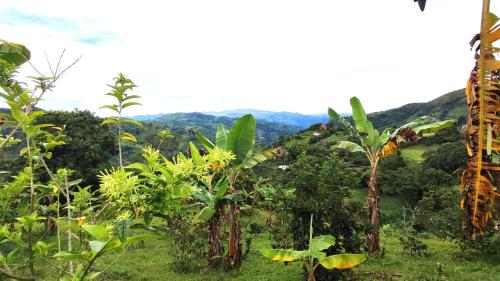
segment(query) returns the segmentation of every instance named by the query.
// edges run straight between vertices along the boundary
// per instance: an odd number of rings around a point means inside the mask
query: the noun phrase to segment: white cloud
[[[481,6],[477,1],[434,0],[429,2],[423,14],[412,0],[304,1],[287,0],[223,1],[42,1],[36,0],[14,1],[6,0],[0,11],[0,15],[7,13],[13,22],[0,21],[3,39],[23,43],[32,50],[34,65],[45,65],[44,50],[54,60],[63,48],[67,50],[68,59],[82,55],[82,59],[57,86],[41,105],[47,108],[85,108],[95,111],[109,100],[104,95],[108,90],[106,86],[119,71],[125,73],[139,86],[136,91],[143,96],[143,107],[134,109],[134,114],[185,111],[220,110],[234,108],[256,108],[305,112],[324,112],[329,105],[340,111],[349,112],[348,98],[354,95],[360,97],[368,111],[388,109],[411,102],[428,101],[450,91],[463,87],[473,63],[473,55],[466,44],[478,30]],[[492,5],[493,12],[499,6]]]

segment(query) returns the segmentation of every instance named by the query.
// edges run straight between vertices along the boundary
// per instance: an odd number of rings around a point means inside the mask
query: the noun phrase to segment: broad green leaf
[[[351,105],[352,109],[352,117],[354,121],[355,125],[356,128],[359,132],[368,134],[368,137],[374,136],[375,130],[372,124],[367,118],[366,112],[365,111],[360,101],[357,97],[352,97],[350,100]]]
[[[121,120],[123,124],[124,123],[128,123],[133,124],[140,127],[143,127],[143,125],[139,122],[135,120],[131,119],[129,119],[125,118]]]
[[[140,98],[142,97],[138,95],[127,95],[124,99],[125,100],[127,100]]]
[[[92,272],[90,273],[89,273],[86,275],[84,280],[86,281],[89,280],[93,280],[100,276],[101,272]]]
[[[29,150],[28,147],[26,147],[22,148],[19,152],[19,156],[23,156],[24,154],[28,153]]]
[[[212,150],[215,146],[209,139],[202,135],[198,132],[194,131],[193,133],[198,141],[199,141],[201,145],[202,145],[208,150]]]
[[[362,254],[338,254],[340,255],[335,255],[329,256],[324,259],[319,261],[321,265],[327,269],[331,269],[335,268],[340,269],[346,269],[351,268],[365,261],[366,259],[366,255]]]
[[[221,199],[226,193],[229,188],[229,183],[226,179],[222,180],[222,179],[218,181],[214,188],[215,193],[214,200],[215,201],[214,204],[217,204],[217,201]]]
[[[138,105],[143,105],[139,102],[126,102],[122,104],[122,108],[124,109],[131,106]],[[130,97],[127,97],[127,99],[130,99]]]
[[[236,166],[244,163],[253,149],[256,124],[256,120],[250,113],[239,118],[233,125],[230,130],[228,134],[228,138],[226,144],[226,150],[233,152],[236,156],[236,160],[233,160],[233,165]]]
[[[130,245],[131,245],[144,240],[148,238],[148,236],[144,235],[140,235],[142,236],[138,236],[128,237],[126,241],[125,240],[125,244]],[[148,228],[147,230],[149,230]]]
[[[456,122],[456,120],[450,119],[448,120],[440,121],[425,125],[414,128],[412,129],[419,135],[430,135],[435,133],[443,129],[453,126]]]
[[[138,170],[142,172],[148,172],[149,170],[148,166],[142,163],[133,163],[126,166],[127,169],[134,169]]]
[[[104,108],[112,110],[118,113],[120,112],[120,111],[117,105],[104,105],[100,107],[103,108],[104,110]]]
[[[65,260],[90,260],[92,253],[86,251],[80,252],[73,252],[65,251],[61,251],[51,256],[54,258]]]
[[[335,238],[331,235],[320,235],[313,238],[310,243],[310,247],[309,247],[311,251],[321,251],[325,250],[329,248],[335,244]]]
[[[92,251],[97,252],[101,251],[107,245],[109,241],[98,241],[92,240],[94,241],[89,241],[89,245]]]
[[[335,111],[331,108],[328,108],[328,112],[329,116],[332,120],[336,121],[342,124],[343,127],[347,129],[352,136],[354,136],[361,141],[362,141],[362,139],[359,134],[359,133],[347,120],[343,118]]]
[[[124,221],[119,221],[114,224],[117,235],[121,242],[123,243],[127,240],[129,233],[131,222],[128,220],[122,220]]]
[[[129,133],[122,133],[121,138],[121,140],[133,142],[137,142],[137,140],[135,136]]]
[[[254,166],[267,160],[271,158],[276,154],[278,153],[278,149],[274,148],[274,149],[267,150],[256,154],[251,157],[245,164],[245,168],[250,169],[254,167]]]
[[[303,258],[304,257],[304,253],[309,251],[301,251],[282,249],[265,249],[261,251],[261,252],[263,256],[269,258],[273,261],[284,262],[291,262],[299,260]]]
[[[223,124],[220,124],[217,129],[216,136],[216,146],[222,149],[226,149],[226,144],[228,136],[229,131],[227,129]]]
[[[111,117],[104,119],[101,123],[101,125],[111,125],[118,124],[118,119],[115,117]]]
[[[413,129],[420,126],[424,125],[429,122],[430,118],[430,116],[426,115],[427,116],[423,116],[411,121],[401,126],[392,133],[389,137],[389,139],[392,139],[396,137],[399,133],[408,128],[412,128]]]
[[[83,224],[82,227],[85,231],[91,235],[94,239],[101,240],[106,239],[104,238],[108,237],[108,233],[106,227],[102,225],[95,225]]]
[[[1,40],[2,44],[0,44],[0,59],[5,61],[16,66],[20,66],[31,58],[31,52],[24,46],[20,44],[5,41]]]
[[[377,143],[378,148],[380,149],[384,147],[390,139],[391,133],[390,134],[390,129],[387,129],[383,131],[378,140]]]
[[[191,157],[194,163],[198,165],[203,164],[205,161],[202,156],[201,156],[197,147],[191,142],[189,142],[189,146],[191,155]]]
[[[194,218],[194,221],[197,222],[206,222],[212,218],[215,213],[216,212],[214,208],[210,207],[205,207],[199,212],[198,212]]]
[[[350,152],[362,152],[364,153],[365,151],[361,146],[353,142],[347,141],[339,141],[335,147],[335,148],[340,149],[345,149],[349,151]]]
[[[89,245],[92,250],[98,254],[121,247],[122,243],[119,239],[111,239],[113,240],[103,241],[89,241]]]

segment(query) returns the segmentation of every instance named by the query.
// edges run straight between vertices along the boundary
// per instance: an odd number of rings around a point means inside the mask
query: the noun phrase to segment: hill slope
[[[465,91],[463,88],[446,94],[426,103],[413,103],[405,105],[401,107],[384,111],[372,113],[368,115],[374,126],[380,129],[391,127],[397,127],[406,123],[418,117],[426,115],[434,116],[436,119],[441,120],[452,118],[457,119],[461,117],[465,117],[467,113]]]

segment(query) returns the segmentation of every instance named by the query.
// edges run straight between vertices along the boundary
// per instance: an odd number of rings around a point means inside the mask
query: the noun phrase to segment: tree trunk
[[[223,255],[223,246],[220,239],[219,232],[219,225],[221,213],[221,209],[216,209],[216,211],[212,218],[208,221],[209,225],[208,244],[208,265],[213,268],[219,266],[221,259]]]
[[[379,240],[380,240],[379,234],[380,218],[380,211],[379,204],[380,196],[377,184],[377,168],[378,158],[372,165],[371,169],[370,180],[368,186],[369,187],[368,194],[368,213],[370,221],[372,225],[372,229],[367,235],[367,239],[368,253],[373,254],[378,253],[380,250]]]
[[[228,257],[229,263],[232,268],[240,268],[242,261],[242,238],[241,227],[238,221],[238,215],[240,207],[238,203],[232,203],[230,211],[230,228],[228,248]]]
[[[268,216],[266,220],[266,224],[269,226],[272,226],[272,220],[273,210],[271,206],[268,206]]]

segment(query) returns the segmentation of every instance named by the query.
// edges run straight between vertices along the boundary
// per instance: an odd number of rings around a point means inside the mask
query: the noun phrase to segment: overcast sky
[[[350,112],[348,98],[355,95],[362,100],[368,112],[390,109],[412,102],[425,102],[464,86],[473,64],[473,55],[467,44],[480,27],[481,0],[428,0],[425,12],[421,12],[412,0],[389,0],[309,1],[281,0],[221,1],[217,0],[137,1],[2,0],[0,6],[0,39],[21,43],[31,49],[33,65],[46,70],[44,51],[54,63],[62,50],[66,49],[65,64],[82,55],[81,60],[67,74],[40,105],[47,109],[88,109],[106,116],[106,110],[99,110],[100,106],[112,101],[105,94],[117,73],[123,72],[139,86],[134,92],[141,95],[143,106],[129,111],[128,115],[156,113],[202,111],[217,111],[226,109],[247,108],[308,113],[324,113],[329,105],[341,112]],[[491,9],[498,14],[498,1],[493,1]],[[30,68],[24,68],[22,75],[32,74]]]

